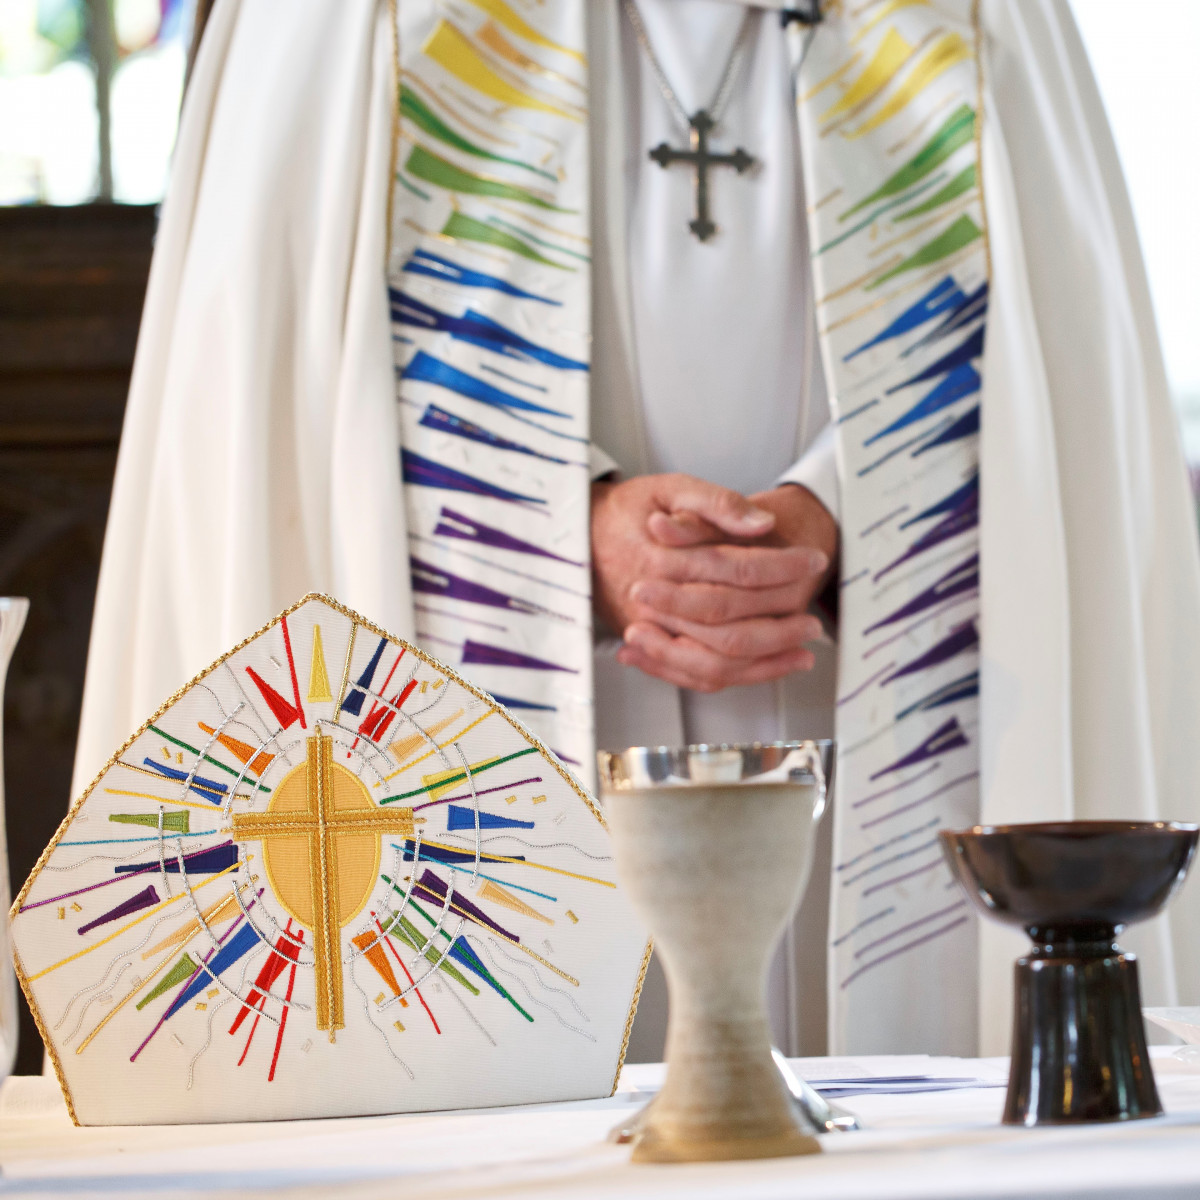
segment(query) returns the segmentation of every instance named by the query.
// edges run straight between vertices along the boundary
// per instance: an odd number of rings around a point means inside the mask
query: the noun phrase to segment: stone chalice
[[[1163,909],[1185,876],[1197,845],[1198,826],[1146,821],[1080,821],[976,828],[939,835],[950,866],[970,898],[990,917],[1025,929],[1035,946],[1016,962],[1013,1035],[1009,1084],[1003,1119],[1006,1124],[1033,1125],[1125,1120],[1162,1114],[1147,1049],[1135,958],[1115,942],[1125,926],[1154,916]]]
[[[639,748],[599,755],[601,791],[620,881],[649,929],[663,962],[669,990],[666,1082],[660,1092],[628,1127],[635,1162],[685,1162],[811,1154],[820,1150],[815,1133],[832,1125],[803,1098],[797,1103],[773,1056],[764,995],[770,954],[800,900],[810,870],[817,824],[823,811],[831,742],[795,742],[766,745]]]

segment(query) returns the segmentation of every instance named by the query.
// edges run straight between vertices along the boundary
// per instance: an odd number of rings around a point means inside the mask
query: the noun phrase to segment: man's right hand
[[[828,568],[828,556],[807,546],[754,544],[772,531],[776,517],[736,492],[684,474],[642,476],[616,483],[599,482],[592,485],[593,596],[597,619],[621,637],[631,628],[643,646],[628,645],[619,652],[621,660],[684,688],[712,692],[727,686],[762,682],[813,666],[813,656],[802,644],[820,635],[820,621],[804,612],[816,581]],[[652,514],[695,514],[728,538],[727,543],[665,546],[650,533]],[[687,592],[698,605],[693,619],[708,627],[699,638],[661,628],[661,614],[651,604],[656,586],[688,584]],[[662,640],[663,646],[645,646],[646,637]]]

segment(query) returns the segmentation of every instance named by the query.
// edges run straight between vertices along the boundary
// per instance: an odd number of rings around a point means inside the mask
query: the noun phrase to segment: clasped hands
[[[814,655],[804,645],[821,635],[821,621],[807,611],[830,577],[838,546],[838,525],[820,502],[804,486],[789,484],[750,496],[683,474],[660,474],[592,484],[591,521],[594,605],[598,621],[624,639],[617,660],[675,685],[709,694],[730,686],[763,683],[814,666]]]

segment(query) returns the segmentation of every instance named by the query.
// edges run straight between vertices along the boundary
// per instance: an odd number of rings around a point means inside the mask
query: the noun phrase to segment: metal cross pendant
[[[708,240],[718,229],[709,216],[708,171],[709,166],[730,166],[741,175],[756,163],[756,159],[740,147],[728,154],[714,153],[709,151],[708,138],[715,122],[706,110],[700,109],[689,119],[691,148],[687,150],[674,149],[664,142],[649,151],[649,157],[665,169],[676,162],[695,166],[696,216],[688,226],[701,242]]]

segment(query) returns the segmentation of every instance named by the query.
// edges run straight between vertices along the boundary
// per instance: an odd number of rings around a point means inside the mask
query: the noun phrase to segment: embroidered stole
[[[594,778],[591,615],[589,555],[588,376],[590,333],[587,101],[583,3],[553,3],[536,11],[536,28],[505,0],[466,0],[452,7],[401,4],[400,106],[389,286],[398,378],[404,479],[418,642],[500,700],[589,785]]]
[[[979,783],[979,464],[978,443],[988,270],[977,134],[979,78],[972,0],[881,0],[855,6],[830,4],[796,86],[820,339],[838,433],[842,533],[837,770],[829,970],[831,1052],[976,1052],[977,956],[973,923],[942,859],[936,832],[976,821]],[[790,33],[798,53],[802,33]]]
[[[978,434],[987,268],[976,137],[978,78],[971,0],[875,0],[851,13],[835,0],[813,41],[796,87],[821,342],[839,434],[842,496],[839,741],[830,969],[832,1051],[890,1049],[974,1052],[976,971],[973,929],[940,857],[936,831],[974,821],[978,806]],[[400,110],[389,278],[418,641],[500,699],[589,784],[593,777],[590,582],[588,568],[588,359],[590,343],[587,103],[583,0],[551,0],[531,11],[497,0],[414,6],[401,0]],[[954,982],[945,1005],[931,999]]]

